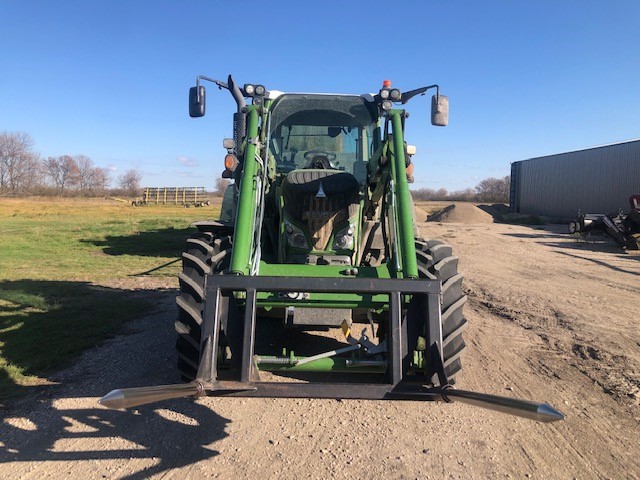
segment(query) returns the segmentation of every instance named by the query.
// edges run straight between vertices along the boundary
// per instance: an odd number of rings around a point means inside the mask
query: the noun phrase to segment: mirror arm
[[[199,88],[201,79],[204,80],[214,83],[221,89],[224,88],[228,90],[229,90],[229,88],[228,84],[219,80],[213,79],[209,77],[202,75],[200,75],[196,77],[196,97],[198,102],[200,102]]]
[[[435,84],[429,86],[423,87],[403,93],[401,99],[401,104],[405,104],[412,98],[417,95],[424,95],[426,91],[432,88],[436,88],[436,97],[439,101],[439,85]]]
[[[223,88],[229,90],[234,98],[238,106],[238,113],[246,105],[240,89],[234,83],[230,74],[229,76],[228,83],[202,75],[196,76],[196,98],[199,104],[200,100],[201,102],[199,92],[200,80],[205,80],[216,84],[220,90]]]

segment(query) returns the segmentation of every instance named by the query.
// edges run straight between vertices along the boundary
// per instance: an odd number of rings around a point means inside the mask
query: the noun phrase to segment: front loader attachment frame
[[[246,292],[242,333],[242,341],[235,341],[236,345],[241,344],[240,382],[249,383],[256,387],[248,396],[282,396],[279,392],[285,391],[287,397],[318,397],[318,390],[325,389],[329,398],[350,398],[379,399],[384,398],[403,381],[409,368],[412,352],[407,349],[407,322],[402,321],[403,295],[412,295],[408,308],[417,312],[422,311],[429,319],[426,326],[430,352],[442,356],[442,335],[440,317],[440,298],[441,286],[439,281],[410,279],[350,278],[239,276],[231,275],[208,275],[207,280],[205,310],[202,328],[200,365],[197,378],[206,382],[215,382],[217,378],[217,357],[218,333],[220,329],[220,306],[223,293],[236,292]],[[256,305],[257,291],[275,291],[284,293],[295,292],[315,292],[336,293],[347,292],[363,294],[388,293],[389,297],[389,323],[387,331],[388,364],[387,373],[387,383],[371,389],[363,388],[354,389],[352,384],[342,385],[322,383],[322,389],[312,384],[294,383],[288,384],[269,382],[260,382],[257,367],[254,361],[255,353]],[[421,384],[432,378],[421,376]]]
[[[439,281],[412,279],[284,277],[225,275],[207,275],[206,297],[204,317],[201,332],[201,359],[196,379],[188,384],[121,389],[114,390],[101,399],[100,403],[109,408],[128,408],[171,398],[209,396],[267,397],[276,398],[318,398],[441,401],[457,401],[542,422],[550,422],[564,419],[564,415],[547,404],[456,389],[448,383],[442,360],[442,332],[440,318],[440,300],[441,286]],[[347,291],[364,294],[389,293],[389,313],[387,339],[388,353],[386,383],[332,383],[266,382],[260,381],[254,353],[256,318],[257,291],[275,291],[282,292],[322,292],[337,293]],[[241,346],[239,381],[218,381],[217,376],[218,340],[223,309],[236,308],[228,303],[233,298],[232,292],[242,292],[246,294],[239,342]],[[409,374],[410,355],[407,338],[410,322],[415,322],[418,313],[428,313],[427,325],[416,326],[426,333],[428,358],[426,375]],[[403,304],[407,294],[411,296],[403,322]]]

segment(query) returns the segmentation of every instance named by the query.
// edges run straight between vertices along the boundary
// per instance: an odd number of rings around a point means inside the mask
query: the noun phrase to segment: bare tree
[[[41,160],[33,150],[33,140],[29,134],[24,132],[0,132],[0,194],[5,195],[38,193],[52,194],[51,185],[60,195],[76,189],[84,194],[89,194],[106,190],[110,183],[110,173],[108,169],[96,167],[91,159],[85,155],[49,157],[45,160]]]
[[[0,135],[0,193],[7,194],[24,193],[29,191],[41,180],[41,174],[40,163],[37,155],[32,151],[33,145],[33,141],[30,135],[25,132],[2,132]]]
[[[109,186],[111,181],[109,169],[100,167],[95,167],[92,178],[91,189],[93,192],[97,192],[101,193],[105,191]]]
[[[140,188],[141,174],[135,169],[128,170],[118,177],[118,184],[121,189],[125,190],[128,194],[133,195],[137,195]]]
[[[447,199],[454,201],[472,202],[476,200],[476,194],[473,188],[467,188],[465,189],[459,190],[448,193]]]
[[[216,196],[220,196],[220,197],[224,196],[227,187],[231,184],[230,180],[223,178],[217,178],[215,184],[215,188],[213,194]]]
[[[449,192],[444,187],[437,190],[427,188],[423,188],[417,190],[411,191],[412,195],[415,200],[426,201],[456,201],[471,202],[476,201],[477,197],[475,190],[470,188]]]
[[[105,168],[95,167],[92,159],[84,155],[77,155],[73,157],[78,168],[77,183],[77,188],[84,194],[89,194],[104,190],[108,187],[110,181],[108,169]]]
[[[508,176],[500,179],[491,177],[483,180],[475,187],[476,193],[477,191],[479,201],[488,202],[494,202],[505,203],[509,201],[510,177]]]
[[[411,192],[414,199],[424,201],[429,201],[450,200],[448,191],[444,188],[440,188],[436,190],[428,188],[422,188]]]
[[[411,191],[412,195],[415,200],[428,201],[436,200],[437,194],[436,190],[429,188],[420,188],[422,189],[413,190]]]
[[[54,187],[58,189],[59,193],[63,194],[67,190],[76,187],[79,182],[80,175],[78,166],[74,158],[68,155],[64,155],[57,157],[48,157],[45,165],[47,173]]]
[[[92,159],[84,155],[77,155],[73,157],[78,169],[78,180],[77,187],[82,193],[86,193],[90,191],[92,187],[93,177],[95,173],[95,169]]]

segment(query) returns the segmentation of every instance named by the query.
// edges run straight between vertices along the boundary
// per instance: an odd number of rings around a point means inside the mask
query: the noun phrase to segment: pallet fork
[[[300,278],[222,275],[209,275],[207,279],[204,321],[201,330],[201,358],[196,380],[186,384],[122,389],[113,390],[99,401],[105,407],[117,409],[137,406],[168,399],[184,397],[217,396],[290,398],[323,398],[436,401],[458,401],[542,422],[550,422],[564,419],[564,415],[547,404],[457,389],[449,384],[442,360],[442,332],[440,318],[440,282],[421,279],[337,278],[304,277]],[[389,294],[389,314],[386,343],[387,348],[386,381],[382,383],[333,383],[265,382],[260,380],[259,358],[254,351],[255,340],[257,292],[274,290],[276,284],[278,292],[319,292],[338,293],[347,291],[361,294],[384,293]],[[237,308],[233,292],[245,292],[244,315],[240,323],[242,327],[233,341],[241,344],[239,378],[234,381],[218,380],[217,360],[221,317],[230,308]],[[410,299],[406,307],[406,316],[421,315],[427,342],[426,349],[428,358],[425,374],[409,374],[412,353],[407,349],[407,321],[403,321],[402,300],[410,295]]]

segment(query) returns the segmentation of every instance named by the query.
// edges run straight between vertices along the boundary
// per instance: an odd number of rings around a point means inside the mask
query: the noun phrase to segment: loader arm
[[[393,136],[393,144],[389,147],[391,172],[390,195],[394,198],[395,208],[391,209],[390,215],[394,215],[395,227],[398,238],[395,244],[394,256],[398,255],[400,261],[396,263],[401,269],[401,276],[405,278],[418,278],[412,214],[412,201],[406,174],[406,169],[404,145],[403,119],[405,115],[405,110],[390,110],[387,114],[391,124]]]
[[[253,253],[257,247],[256,242],[256,232],[259,227],[257,220],[258,206],[264,204],[264,185],[260,185],[260,176],[262,169],[266,168],[266,164],[260,165],[258,161],[259,155],[259,128],[260,118],[257,106],[247,106],[247,133],[244,151],[243,172],[240,184],[237,212],[235,223],[235,239],[231,255],[230,273],[244,275],[250,274],[253,267],[251,259]]]

